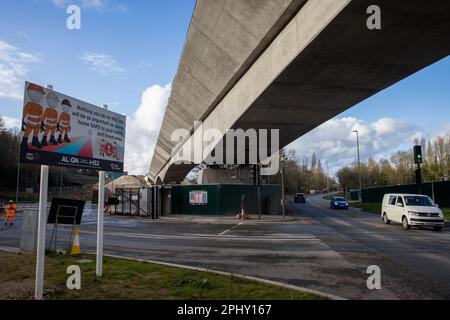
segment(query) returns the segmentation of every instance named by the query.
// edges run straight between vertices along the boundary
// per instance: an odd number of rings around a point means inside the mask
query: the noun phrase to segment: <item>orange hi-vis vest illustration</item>
[[[44,135],[47,136],[50,132],[53,136],[54,135],[56,130],[58,118],[58,113],[55,109],[51,108],[47,108],[44,113],[43,117],[42,118],[44,122],[45,126],[45,131]]]
[[[23,121],[27,124],[27,128],[31,129],[40,128],[40,127],[42,120],[43,109],[42,106],[36,103],[32,102],[28,102],[25,107],[23,111]]]
[[[70,114],[65,112],[64,112],[60,115],[58,123],[59,121],[61,128],[62,129],[66,129],[67,132],[70,126]]]
[[[58,113],[55,109],[49,108],[47,108],[44,113],[43,117],[42,117],[46,127],[55,127],[56,129],[56,126],[58,118]]]

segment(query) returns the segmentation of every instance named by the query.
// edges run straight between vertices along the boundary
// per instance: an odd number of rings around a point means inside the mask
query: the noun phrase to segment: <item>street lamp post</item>
[[[358,130],[354,130],[353,133],[356,133],[357,141],[357,151],[358,163],[359,181],[359,188],[358,193],[359,201],[362,202],[362,195],[361,178],[361,170],[360,155],[359,138],[359,132]]]
[[[256,172],[257,190],[257,199],[258,207],[257,205],[258,216],[258,220],[261,220],[261,187],[260,189],[261,182],[260,177],[261,179],[260,172],[261,172],[260,169],[261,163],[258,162],[256,166]]]
[[[282,208],[283,220],[285,217],[285,185],[284,181],[285,167],[285,159],[286,161],[285,155],[282,155],[281,160],[282,167],[281,168],[282,189]]]
[[[60,198],[62,198],[63,188],[63,169],[64,168],[60,167],[60,187],[59,194]]]
[[[21,167],[20,160],[21,142],[22,138],[22,132],[20,135],[20,138],[18,142],[18,146],[17,161],[17,168],[16,187],[16,196],[15,203],[17,204],[19,200],[20,182],[20,171]]]

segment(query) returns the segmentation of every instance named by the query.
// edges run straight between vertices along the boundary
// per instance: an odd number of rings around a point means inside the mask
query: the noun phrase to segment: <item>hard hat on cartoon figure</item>
[[[54,145],[58,144],[55,138],[56,128],[57,130],[58,113],[57,109],[59,100],[58,96],[55,93],[51,92],[46,97],[48,108],[46,109],[42,118],[41,129],[44,133],[41,143],[43,147],[48,145],[47,140],[48,135],[50,134],[50,143]]]
[[[71,110],[72,106],[71,102],[67,99],[64,99],[61,106],[63,111],[67,113],[69,113]]]
[[[42,87],[31,83],[27,88],[27,94],[30,101],[28,101],[23,110],[22,123],[22,130],[24,133],[21,146],[26,148],[28,145],[28,139],[31,134],[33,134],[32,145],[33,146],[40,149],[42,148],[38,138],[40,132],[41,124],[41,120],[43,113],[43,109],[40,104],[43,99],[45,92]]]
[[[42,87],[38,85],[32,83],[28,85],[27,91],[28,97],[29,97],[31,101],[35,103],[39,103],[42,101],[45,94],[45,93]]]
[[[58,143],[63,143],[63,136],[64,138],[64,142],[70,143],[71,141],[68,136],[68,133],[71,131],[70,120],[71,119],[70,114],[72,108],[72,104],[71,103],[68,99],[64,99],[61,104],[61,105],[63,112],[60,114],[57,127],[60,132],[58,139]]]

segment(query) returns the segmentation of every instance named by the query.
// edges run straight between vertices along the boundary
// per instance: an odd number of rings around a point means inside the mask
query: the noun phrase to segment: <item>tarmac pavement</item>
[[[318,196],[308,198],[306,204],[288,203],[292,216],[284,219],[280,216],[269,217],[263,215],[264,223],[254,218],[242,222],[233,217],[214,217],[170,216],[159,220],[137,217],[105,217],[105,226],[104,253],[142,259],[154,260],[253,276],[303,287],[351,299],[450,299],[450,231],[447,226],[442,233],[421,229],[403,230],[400,225],[383,225],[378,216],[353,209],[346,211],[329,210],[327,202]],[[95,252],[96,238],[96,207],[87,205],[80,229],[81,252]],[[18,214],[16,226],[10,227],[0,226],[0,247],[19,247],[22,215]],[[366,283],[368,277],[367,268],[374,264],[381,268],[382,290],[368,290]],[[64,230],[58,236],[58,247],[67,248],[69,230]],[[50,238],[52,227],[48,226],[47,242]]]

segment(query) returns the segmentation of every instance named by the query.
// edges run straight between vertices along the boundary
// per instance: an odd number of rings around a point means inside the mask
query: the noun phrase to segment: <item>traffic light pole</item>
[[[414,146],[414,160],[418,167],[416,171],[416,179],[417,189],[419,194],[422,194],[422,180],[421,169],[421,165],[423,162],[422,150],[422,146],[418,145]]]
[[[422,164],[418,163],[418,168],[416,174],[416,182],[419,195],[420,194],[422,194],[422,180],[421,169],[421,165]]]
[[[261,191],[260,184],[261,186],[260,171],[260,163],[258,163],[256,167],[257,181],[257,202],[258,204],[257,208],[258,212],[258,220],[261,220]]]
[[[285,217],[285,211],[286,213],[285,206],[286,202],[285,201],[285,183],[284,179],[285,169],[285,162],[283,158],[282,161],[282,169],[281,173],[282,173],[281,177],[282,181],[282,210],[283,220]]]

